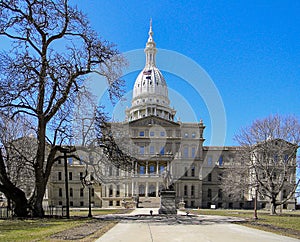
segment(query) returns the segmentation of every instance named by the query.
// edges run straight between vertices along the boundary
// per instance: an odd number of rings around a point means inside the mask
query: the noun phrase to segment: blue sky
[[[73,0],[87,15],[90,20],[91,24],[102,37],[117,44],[119,51],[124,52],[136,49],[144,48],[148,33],[149,25],[149,19],[153,18],[154,39],[158,48],[176,51],[190,58],[196,62],[207,72],[220,92],[225,108],[227,120],[227,130],[226,145],[234,145],[233,136],[241,127],[249,125],[256,119],[265,117],[271,114],[294,114],[300,116],[300,9],[300,1],[175,1],[103,1],[91,0],[87,1]],[[205,108],[197,109],[204,106],[199,100],[191,98],[192,92],[184,93],[181,88],[182,95],[191,100],[189,104],[196,110],[196,119],[202,118],[209,134],[209,117]],[[136,73],[127,78],[127,88],[132,89]],[[166,75],[168,86],[176,85],[176,77]],[[144,67],[143,61],[140,69]]]

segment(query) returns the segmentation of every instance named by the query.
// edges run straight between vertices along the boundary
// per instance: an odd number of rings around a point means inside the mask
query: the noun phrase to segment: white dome
[[[130,121],[141,118],[153,115],[161,117],[173,121],[176,111],[169,107],[170,103],[168,96],[168,88],[165,80],[162,74],[156,66],[155,63],[155,56],[157,51],[155,43],[153,39],[152,24],[150,23],[149,37],[146,46],[145,50],[146,58],[146,63],[144,68],[139,74],[136,80],[134,85],[132,103],[131,107],[126,112],[127,119]]]

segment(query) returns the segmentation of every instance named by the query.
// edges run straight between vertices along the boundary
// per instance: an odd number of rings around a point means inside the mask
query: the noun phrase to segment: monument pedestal
[[[167,191],[161,191],[160,195],[161,199],[160,207],[158,211],[160,215],[161,214],[177,214],[176,206],[175,201],[175,195],[176,195],[175,191],[171,191],[165,190]]]

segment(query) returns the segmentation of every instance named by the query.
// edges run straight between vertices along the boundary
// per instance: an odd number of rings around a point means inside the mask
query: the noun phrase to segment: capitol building
[[[119,127],[114,130],[123,130],[123,135],[126,134],[127,148],[135,157],[130,170],[121,169],[113,165],[104,165],[101,169],[104,178],[92,187],[92,202],[95,207],[159,207],[160,201],[160,192],[163,188],[163,179],[162,175],[165,171],[170,172],[176,194],[176,204],[184,202],[185,208],[253,208],[253,193],[246,190],[239,201],[231,201],[227,195],[223,193],[220,186],[226,165],[234,162],[235,157],[238,147],[204,146],[205,138],[204,134],[205,128],[204,121],[190,123],[186,122],[175,121],[176,110],[170,107],[167,83],[163,75],[156,65],[156,44],[153,38],[152,26],[150,24],[149,36],[144,50],[146,59],[144,68],[138,75],[134,84],[131,106],[125,110],[126,117],[124,122],[112,123],[112,127]],[[78,161],[69,161],[68,169],[70,196],[70,206],[79,207],[88,207],[87,191],[82,185],[80,179],[83,175],[85,166]],[[63,162],[59,162],[53,166],[53,171],[49,180],[47,198],[50,205],[54,206],[65,205],[65,194]],[[266,206],[268,202],[261,198],[258,205],[261,209]],[[292,208],[293,203],[288,203],[285,208]],[[97,173],[92,176],[97,178]]]

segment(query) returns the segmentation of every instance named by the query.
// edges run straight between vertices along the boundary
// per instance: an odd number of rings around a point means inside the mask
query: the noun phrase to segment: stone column
[[[156,182],[156,197],[160,196],[159,195],[159,182]]]
[[[148,197],[148,182],[146,182],[145,185],[145,197]]]

